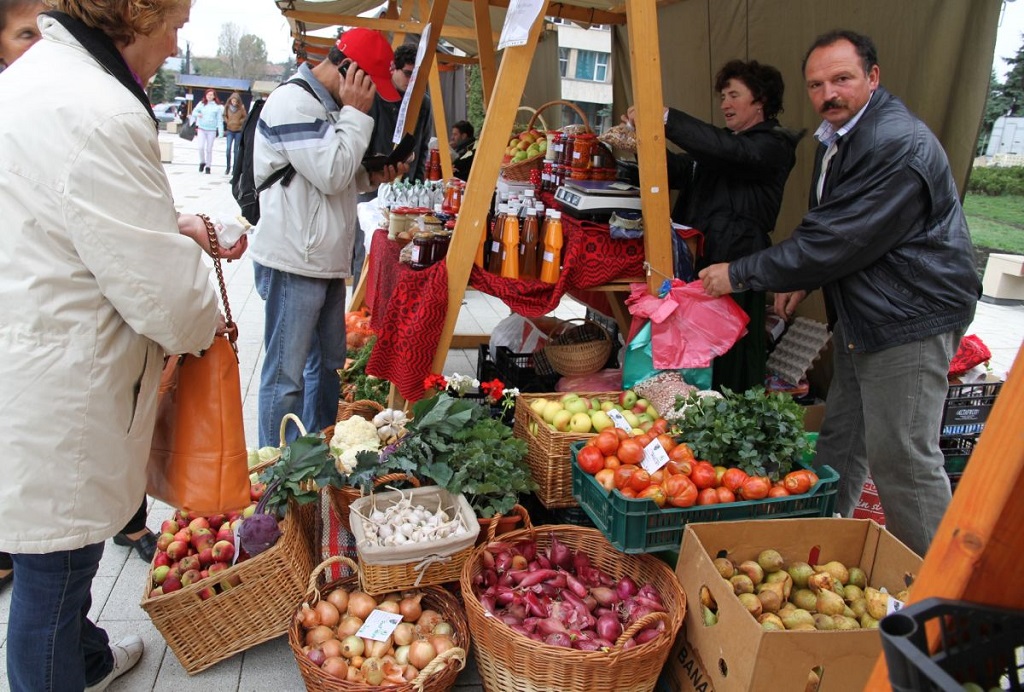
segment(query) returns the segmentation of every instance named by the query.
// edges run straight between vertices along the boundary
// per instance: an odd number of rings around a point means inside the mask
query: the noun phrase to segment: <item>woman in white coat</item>
[[[0,206],[5,217],[0,227],[0,435],[6,444],[0,467],[0,550],[14,554],[14,576],[6,641],[8,681],[11,691],[101,690],[140,660],[143,642],[133,635],[111,645],[105,632],[89,621],[90,589],[106,540],[117,533],[136,509],[145,489],[145,468],[155,417],[157,388],[164,355],[203,350],[223,327],[208,269],[202,263],[200,246],[209,251],[204,221],[188,214],[176,219],[169,184],[160,162],[156,122],[142,87],[177,49],[177,31],[189,17],[190,0],[54,0],[55,11],[39,16],[43,39],[0,78],[0,102],[24,104],[0,112]],[[222,255],[239,256],[245,243]]]

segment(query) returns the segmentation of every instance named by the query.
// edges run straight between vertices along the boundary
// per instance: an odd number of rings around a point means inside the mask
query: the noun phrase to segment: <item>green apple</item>
[[[650,403],[647,399],[639,398],[634,405],[634,412],[638,408],[644,411],[649,407]]]
[[[656,409],[652,405],[648,404],[646,412],[649,415],[655,420],[661,416]]]
[[[563,410],[563,405],[557,401],[549,401],[545,406],[541,415],[544,421],[548,423],[553,422],[555,415]]]
[[[636,427],[632,428],[630,432],[630,436],[635,437],[641,435],[645,432],[642,428],[641,428]]]
[[[602,403],[600,399],[596,397],[592,397],[590,400],[590,408],[596,410],[600,410],[602,407]]]
[[[637,415],[637,419],[639,420],[641,424],[646,423],[653,423],[654,419],[648,413],[644,412]]]
[[[626,390],[621,392],[619,398],[619,404],[625,409],[632,409],[635,405],[638,399],[638,398],[635,392],[631,390]]]
[[[640,428],[640,422],[636,415],[631,411],[626,410],[621,413],[629,425],[633,428]]]
[[[586,400],[581,398],[577,395],[573,394],[562,398],[562,404],[565,409],[571,413],[585,413],[588,409],[588,405]]]
[[[570,430],[577,433],[590,433],[592,429],[592,422],[590,416],[584,412],[577,412],[572,415],[569,425]]]
[[[532,401],[530,404],[530,409],[539,415],[542,415],[544,409],[548,402],[546,398],[541,397]]]
[[[595,431],[600,432],[605,429],[613,426],[614,424],[606,412],[599,410],[591,412],[591,420],[592,426]]]
[[[570,424],[573,414],[565,409],[562,409],[556,413],[552,420],[552,423],[556,429],[561,432],[567,432],[570,428]]]
[[[613,402],[609,401],[601,402],[600,409],[605,412],[618,408]]]
[[[643,432],[648,432],[653,426],[654,424],[652,420],[641,421],[640,427]]]

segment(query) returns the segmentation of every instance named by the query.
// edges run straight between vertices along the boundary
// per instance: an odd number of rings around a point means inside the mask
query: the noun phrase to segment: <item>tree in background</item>
[[[160,68],[147,88],[147,92],[151,103],[155,104],[167,102],[173,100],[177,90],[173,74],[164,68]]]
[[[994,71],[991,76],[990,83],[990,89],[985,108],[981,132],[979,136],[976,150],[979,155],[984,153],[989,141],[994,123],[997,118],[1004,115],[1015,116],[1024,116],[1024,45],[1021,45],[1014,57],[1005,59],[1011,67],[1004,81],[1000,84]]]
[[[483,105],[482,78],[479,66],[474,64],[467,67],[466,89],[467,111],[467,119],[473,126],[478,138],[482,130],[485,114],[485,110]]]
[[[219,36],[217,56],[225,62],[228,70],[228,74],[234,76],[239,76],[240,58],[240,40],[242,36],[241,29],[235,24],[230,22],[222,25],[221,31]]]
[[[209,64],[204,65],[204,74],[215,76],[222,76],[246,79],[261,79],[266,73],[267,54],[265,42],[258,36],[247,33],[243,34],[239,26],[230,22],[222,25],[218,43],[217,61],[222,65],[221,69]]]
[[[245,79],[260,79],[266,74],[267,56],[266,45],[262,38],[251,34],[245,34],[238,41],[238,55],[239,63],[235,76]]]

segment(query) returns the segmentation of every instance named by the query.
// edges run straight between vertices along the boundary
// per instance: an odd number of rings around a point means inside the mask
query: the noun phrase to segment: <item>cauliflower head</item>
[[[357,455],[364,451],[375,452],[379,450],[379,443],[375,442],[363,442],[347,448],[335,457],[335,465],[338,472],[344,475],[348,475],[354,472],[357,466]]]
[[[354,447],[361,446],[360,450],[376,451],[381,447],[376,427],[369,421],[357,416],[345,420],[338,422],[335,426],[334,434],[329,444],[332,455],[339,459],[348,450]]]

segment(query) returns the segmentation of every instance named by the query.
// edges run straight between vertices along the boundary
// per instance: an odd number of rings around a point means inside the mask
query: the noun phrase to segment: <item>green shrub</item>
[[[971,173],[968,186],[968,191],[973,193],[991,196],[1012,195],[1024,195],[1024,167],[975,167]]]

